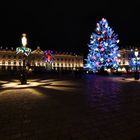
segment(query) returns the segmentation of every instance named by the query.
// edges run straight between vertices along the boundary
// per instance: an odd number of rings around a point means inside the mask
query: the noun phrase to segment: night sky
[[[77,2],[67,1],[63,2],[59,1],[52,1],[47,3],[38,0],[37,2],[33,1],[22,1],[18,1],[13,3],[6,2],[0,5],[0,46],[7,47],[12,47],[16,48],[16,47],[21,45],[20,39],[22,33],[27,33],[28,39],[28,46],[34,49],[39,45],[43,50],[50,49],[56,51],[66,51],[64,52],[71,51],[77,53],[83,54],[85,55],[88,51],[88,46],[89,40],[91,33],[95,30],[96,24],[103,17],[107,19],[110,27],[112,27],[114,31],[118,34],[120,41],[120,46],[135,46],[140,47],[140,11],[139,4],[133,1],[131,2],[125,2],[113,1],[111,2],[106,0],[102,1],[94,1],[90,2],[86,0],[85,2]]]

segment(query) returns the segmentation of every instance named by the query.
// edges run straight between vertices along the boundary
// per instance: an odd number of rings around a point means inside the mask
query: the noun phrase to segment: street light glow
[[[139,51],[138,53],[138,49],[136,49],[134,53],[137,58]]]
[[[139,76],[138,67],[138,63],[137,65],[138,61],[137,63],[138,59],[137,58],[139,53],[137,48],[136,50],[135,48],[135,52],[134,53],[136,57],[136,69],[135,76],[135,80],[139,80]]]
[[[27,40],[26,35],[24,32],[22,35],[22,40],[21,38],[22,42],[22,44],[25,48],[27,44]]]

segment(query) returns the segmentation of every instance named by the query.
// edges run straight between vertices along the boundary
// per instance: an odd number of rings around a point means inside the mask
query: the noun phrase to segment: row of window
[[[69,64],[71,63],[67,64],[54,63],[53,66],[54,67],[61,67],[59,66],[64,67],[72,67],[70,66],[75,67],[73,66],[79,67],[79,65]],[[13,64],[16,65],[17,64],[21,65],[23,63],[21,61],[17,62],[18,61],[14,61]],[[32,66],[35,66],[33,65],[37,66],[41,66],[41,64],[43,65],[43,63],[36,63],[32,63]],[[9,65],[11,65],[11,61],[9,59],[8,64]],[[7,63],[3,60],[2,63],[4,65]]]
[[[4,61],[3,59],[2,64],[6,64],[5,59]],[[12,63],[16,65],[18,63],[15,61]],[[11,62],[12,61],[8,60],[8,64],[11,64]],[[21,61],[18,62],[21,64]]]
[[[58,64],[54,64],[52,65],[57,67],[58,66],[64,67],[62,66],[69,67],[71,66],[74,67],[74,64],[62,64],[56,63]],[[79,65],[76,65],[76,67],[79,67]]]
[[[61,61],[82,61],[82,59],[77,59],[65,58],[57,58],[54,60]]]
[[[21,59],[22,57],[23,56],[18,56],[18,57],[15,55],[3,55],[2,58],[10,58],[8,59],[12,58],[16,59],[17,58]]]
[[[8,60],[9,65],[11,62],[12,61],[13,61],[15,65],[17,60],[12,60]],[[6,60],[2,60],[2,63],[5,63]],[[19,61],[22,61],[22,59],[19,59]],[[55,64],[55,63],[54,62],[54,64]]]
[[[57,61],[68,61],[69,63],[70,61],[74,62],[76,60],[77,62],[79,62],[79,63],[83,61],[81,59],[77,59],[77,60],[75,59],[58,58],[56,59]],[[22,59],[22,56],[18,56],[19,59]],[[11,55],[8,55],[8,57],[10,59],[11,58]],[[2,56],[2,58],[6,58],[5,55]],[[14,59],[16,59],[16,56],[14,56]],[[33,58],[32,60],[36,61]],[[14,62],[14,65],[16,62]],[[38,59],[36,59],[37,61]],[[56,61],[54,60],[54,61]],[[9,61],[9,60],[8,61]],[[10,63],[10,62],[9,62]]]

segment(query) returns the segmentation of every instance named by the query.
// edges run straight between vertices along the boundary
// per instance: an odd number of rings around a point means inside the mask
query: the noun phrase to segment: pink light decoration
[[[103,35],[106,31],[105,29],[103,32]]]
[[[101,51],[104,51],[104,48],[101,48]]]
[[[99,62],[96,62],[96,65],[99,66]]]
[[[93,59],[96,60],[96,58],[97,57],[93,56]]]

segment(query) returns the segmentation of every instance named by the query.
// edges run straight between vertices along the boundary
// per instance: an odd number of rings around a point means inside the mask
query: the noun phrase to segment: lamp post
[[[22,40],[21,38],[22,46],[23,47],[20,47],[16,48],[16,53],[19,54],[21,53],[22,54],[22,58],[23,64],[22,71],[20,75],[20,78],[21,84],[27,84],[26,69],[26,59],[29,55],[31,53],[31,49],[26,47],[27,43],[27,40],[25,32],[23,35],[22,33]]]
[[[139,53],[137,48],[136,50],[135,48],[135,52],[134,52],[136,59],[136,67],[135,76],[135,80],[139,80],[139,75],[137,62],[138,61],[137,58]]]

